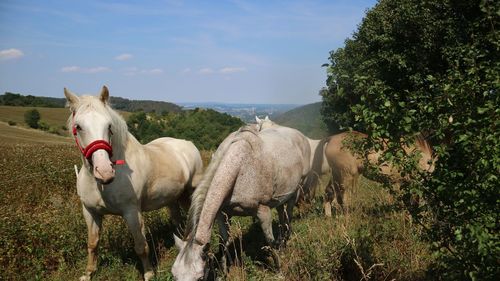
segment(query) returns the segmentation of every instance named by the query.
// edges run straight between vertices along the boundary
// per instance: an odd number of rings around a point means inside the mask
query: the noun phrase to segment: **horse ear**
[[[185,247],[186,243],[185,241],[184,241],[176,235],[174,233],[174,238],[175,244],[179,251],[183,249]]]
[[[264,120],[265,121],[270,121],[269,116],[268,118],[267,114]]]
[[[66,88],[64,88],[64,93],[67,100],[67,104],[73,112],[75,110],[77,103],[78,105],[79,100],[78,96],[74,94]]]
[[[257,116],[255,116],[255,119],[257,123],[261,123],[263,121]]]
[[[108,88],[104,85],[102,88],[99,98],[104,104],[107,104],[109,100],[109,92]]]

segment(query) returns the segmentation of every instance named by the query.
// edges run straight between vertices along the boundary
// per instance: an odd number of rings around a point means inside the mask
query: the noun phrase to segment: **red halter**
[[[93,153],[98,150],[101,149],[105,150],[108,154],[110,158],[111,158],[113,154],[112,151],[112,147],[110,143],[104,140],[98,140],[94,141],[89,144],[84,148],[80,145],[77,135],[77,129],[74,123],[74,120],[75,112],[73,112],[72,117],[73,118],[72,123],[72,133],[74,137],[76,144],[78,148],[81,152],[84,157],[88,160],[91,160]],[[117,160],[111,162],[116,165],[120,165],[125,164],[125,160]]]

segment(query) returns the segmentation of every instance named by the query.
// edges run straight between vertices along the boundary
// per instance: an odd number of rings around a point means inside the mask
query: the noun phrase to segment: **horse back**
[[[362,160],[358,157],[346,146],[345,141],[349,141],[349,138],[365,138],[367,135],[354,131],[352,132],[345,132],[334,135],[331,136],[329,141],[325,149],[325,156],[327,159],[328,163],[333,170],[347,171],[353,174],[358,173],[359,170],[362,170],[363,165]]]
[[[293,163],[299,163],[300,169],[299,173],[303,176],[305,176],[309,173],[311,165],[311,148],[308,139],[301,133],[297,130],[292,128],[281,126],[275,126],[261,131],[259,135],[264,140],[264,148],[268,154],[275,158],[275,162],[284,164],[289,166]],[[292,159],[285,160],[285,158],[290,158]]]

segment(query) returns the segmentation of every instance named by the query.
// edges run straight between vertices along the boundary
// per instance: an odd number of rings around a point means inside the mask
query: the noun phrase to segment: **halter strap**
[[[108,154],[110,158],[111,158],[113,154],[112,147],[110,143],[104,140],[96,140],[87,145],[85,148],[81,146],[77,136],[78,135],[78,131],[74,122],[75,112],[76,111],[73,111],[72,116],[72,133],[74,137],[76,145],[82,154],[87,160],[91,160],[93,153],[98,150],[101,149],[105,150]],[[110,161],[115,165],[121,165],[125,164],[125,160],[118,160],[114,161]]]

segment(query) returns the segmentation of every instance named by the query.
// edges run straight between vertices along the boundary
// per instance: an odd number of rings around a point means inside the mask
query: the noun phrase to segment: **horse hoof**
[[[86,275],[84,275],[80,277],[79,280],[80,281],[90,281],[90,276]]]
[[[331,206],[330,208],[326,207],[325,208],[325,216],[328,217],[332,217],[332,215]]]
[[[153,272],[149,271],[151,272],[146,272],[144,275],[144,281],[151,281],[149,280],[153,279],[154,275],[154,272]]]

